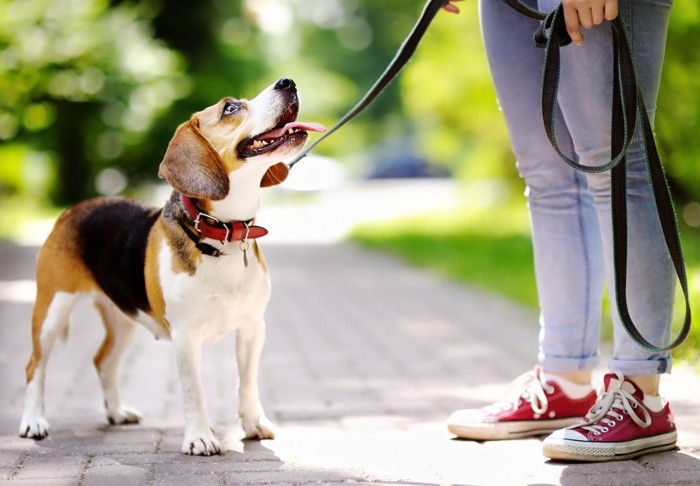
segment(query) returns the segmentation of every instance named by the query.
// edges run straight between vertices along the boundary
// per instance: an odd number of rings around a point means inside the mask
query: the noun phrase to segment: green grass
[[[532,262],[532,251],[525,209],[514,205],[495,211],[458,211],[410,217],[382,223],[360,226],[352,234],[352,239],[370,248],[395,253],[410,263],[422,267],[434,269],[455,280],[498,292],[532,308],[537,308],[537,297],[534,284],[534,270]]]
[[[397,255],[414,265],[435,270],[454,280],[500,294],[536,310],[538,306],[535,282],[527,212],[523,200],[518,200],[494,207],[477,209],[466,207],[434,214],[419,215],[391,221],[360,226],[351,235],[352,240],[372,249],[389,252]],[[691,291],[691,302],[694,317],[700,318],[700,231],[683,228],[682,234]],[[690,337],[673,353],[675,357],[696,364],[700,364],[700,327],[697,323],[692,326]],[[681,321],[683,316],[683,300],[679,291],[676,306],[675,321]],[[602,331],[604,339],[610,339],[612,335],[610,319],[604,317]],[[673,322],[676,334],[680,328],[680,322]],[[609,311],[607,297],[603,307]]]

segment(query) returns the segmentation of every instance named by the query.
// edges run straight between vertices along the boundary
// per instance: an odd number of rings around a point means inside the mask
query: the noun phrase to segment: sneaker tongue
[[[604,378],[605,391],[612,391],[620,389],[624,390],[642,401],[644,395],[641,390],[637,387],[635,383],[630,380],[624,378],[624,376],[611,373],[605,375]]]

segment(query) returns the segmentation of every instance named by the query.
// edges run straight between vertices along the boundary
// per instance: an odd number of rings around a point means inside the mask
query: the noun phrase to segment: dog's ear
[[[177,129],[167,148],[164,158],[159,167],[159,177],[164,178],[178,191],[192,198],[201,199],[220,200],[226,197],[229,191],[229,182],[228,175],[221,157],[204,136],[199,129],[199,121],[195,117],[189,121],[181,124]]]
[[[280,184],[287,178],[289,173],[289,169],[287,165],[282,162],[279,162],[268,169],[262,178],[260,185],[262,187],[268,187]]]

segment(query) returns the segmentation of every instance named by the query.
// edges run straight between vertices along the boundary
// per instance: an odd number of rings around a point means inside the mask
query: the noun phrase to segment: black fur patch
[[[144,270],[145,266],[146,246],[149,233],[161,210],[143,205],[136,201],[120,198],[110,198],[101,201],[87,212],[78,224],[78,243],[84,261],[103,290],[122,311],[130,315],[136,314],[140,310],[148,313],[150,307],[146,292]]]

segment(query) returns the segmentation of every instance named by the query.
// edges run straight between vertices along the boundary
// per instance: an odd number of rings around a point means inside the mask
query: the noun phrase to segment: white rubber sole
[[[573,418],[549,419],[526,421],[492,422],[463,424],[449,423],[447,425],[448,431],[461,439],[480,440],[502,440],[523,438],[550,434],[553,431],[573,425],[581,421],[580,417],[571,417]]]
[[[543,444],[543,454],[550,459],[589,462],[598,462],[630,459],[652,453],[675,449],[677,437],[676,430],[668,433],[624,442],[592,442],[555,438],[546,438]]]

